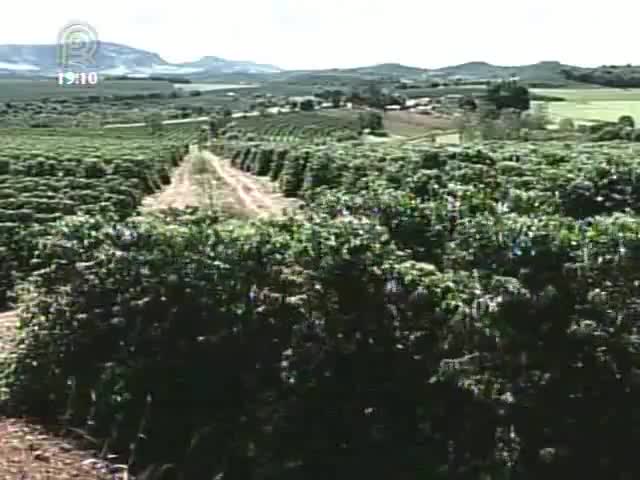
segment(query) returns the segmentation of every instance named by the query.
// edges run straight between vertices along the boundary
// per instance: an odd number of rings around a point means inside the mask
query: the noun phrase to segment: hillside
[[[219,57],[207,56],[193,62],[178,63],[174,64],[168,62],[156,53],[151,52],[119,44],[106,42],[100,42],[95,58],[95,64],[87,66],[88,70],[96,71],[108,75],[182,75],[244,73],[271,73],[281,71],[278,67],[270,65],[259,65],[252,62],[227,60]],[[20,76],[55,75],[59,72],[60,68],[58,61],[58,45],[0,45],[0,75]]]
[[[194,61],[179,63],[170,63],[156,53],[116,43],[100,42],[95,59],[95,64],[86,68],[107,75],[177,75],[199,80],[222,76],[241,76],[247,80],[303,82],[316,81],[320,83],[348,81],[356,78],[371,79],[383,77],[411,79],[458,77],[467,80],[482,80],[517,76],[523,81],[562,85],[569,83],[582,82],[613,86],[637,86],[640,82],[640,67],[603,67],[591,69],[568,65],[555,61],[547,61],[529,65],[511,66],[494,65],[486,62],[478,61],[432,69],[409,66],[398,63],[387,63],[351,68],[286,71],[274,65],[225,59],[217,56],[206,56]],[[0,76],[29,78],[56,75],[60,70],[57,45],[0,45]]]
[[[347,72],[359,74],[374,74],[378,75],[401,76],[406,77],[421,76],[428,74],[429,70],[416,67],[408,66],[396,63],[386,63],[382,64],[341,70]]]
[[[387,63],[369,66],[343,69],[332,69],[290,72],[283,72],[275,77],[291,80],[308,80],[312,78],[320,80],[327,80],[331,78],[338,80],[356,77],[363,78],[372,78],[391,77],[407,79],[419,79],[432,78],[436,79],[458,77],[464,80],[482,80],[504,78],[515,76],[528,83],[543,83],[561,86],[575,83],[579,80],[569,80],[564,72],[569,69],[576,72],[583,72],[583,68],[564,64],[554,61],[547,61],[529,65],[511,66],[503,66],[477,61],[434,69],[430,69],[408,66],[396,63]]]
[[[473,62],[432,70],[429,72],[433,75],[458,76],[468,79],[486,79],[501,78],[513,76],[519,77],[522,81],[533,82],[554,82],[563,83],[567,80],[562,71],[568,68],[582,70],[581,67],[576,67],[562,64],[555,61],[546,61],[534,64],[517,66],[503,66],[495,65],[484,62]]]
[[[427,77],[459,77],[469,80],[479,80],[517,76],[524,81],[566,84],[567,78],[566,71],[571,71],[574,77],[588,71],[582,68],[551,61],[519,66],[501,66],[479,61],[433,69],[429,69],[394,63],[387,63],[351,68],[286,71],[274,65],[243,61],[230,60],[216,56],[205,56],[195,61],[179,63],[169,63],[159,54],[116,43],[100,42],[94,65],[90,68],[106,75],[178,75],[196,79],[207,79],[217,76],[242,76],[248,80],[256,80],[259,76],[262,81],[281,80],[292,82],[302,82],[317,81],[321,83],[359,78],[378,78],[383,77],[423,79]],[[56,75],[59,70],[57,45],[0,45],[0,76],[25,77]]]
[[[640,66],[627,65],[625,66],[613,66],[604,66],[588,69],[580,69],[573,67],[568,67],[563,70],[565,77],[570,80],[604,86],[620,88],[636,88],[640,87]]]

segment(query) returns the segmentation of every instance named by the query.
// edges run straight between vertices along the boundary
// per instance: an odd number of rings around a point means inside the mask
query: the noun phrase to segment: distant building
[[[463,97],[463,95],[457,94],[450,94],[440,98],[440,102],[443,106],[447,106],[451,107],[453,105],[458,105],[460,101]]]
[[[430,114],[433,112],[433,108],[432,104],[427,106],[417,106],[411,109],[411,112],[415,113],[424,114]]]
[[[420,106],[427,106],[432,104],[432,98],[428,97],[421,97],[423,98],[418,98],[410,99],[406,101],[405,106],[409,108],[412,108]]]
[[[287,98],[287,104],[292,107],[298,109],[303,102],[312,101],[315,109],[321,106],[323,102],[322,99],[312,96],[292,96]]]

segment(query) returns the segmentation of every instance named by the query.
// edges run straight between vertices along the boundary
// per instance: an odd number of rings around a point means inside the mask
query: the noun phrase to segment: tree
[[[373,108],[382,109],[387,105],[391,103],[390,96],[385,93],[375,82],[370,82],[363,91],[357,92],[353,92],[350,96],[350,100],[355,104],[362,103]]]
[[[381,114],[377,112],[363,112],[359,114],[358,118],[361,130],[367,129],[371,131],[383,130],[383,118]]]
[[[466,95],[460,100],[459,105],[459,106],[462,110],[469,111],[476,111],[478,107],[477,103],[473,97],[468,95]]]
[[[322,99],[331,102],[334,108],[340,107],[342,100],[346,96],[344,90],[333,88],[335,89],[326,89],[314,95]]]
[[[341,104],[342,100],[344,96],[344,92],[341,90],[336,89],[331,91],[329,96],[329,100],[331,101],[333,107],[335,108],[339,108]]]
[[[512,108],[522,111],[529,110],[530,106],[530,97],[529,90],[524,86],[515,81],[495,83],[488,86],[486,100],[495,106],[498,111],[506,108]]]
[[[592,141],[609,141],[620,140],[622,137],[622,127],[619,125],[612,125],[604,128],[592,137]]]
[[[633,117],[629,115],[622,115],[624,116],[620,116],[618,120],[618,124],[621,126],[626,127],[633,129],[635,128],[635,121]]]
[[[311,99],[305,99],[300,102],[299,107],[301,111],[311,111],[315,109],[315,105],[313,100]]]

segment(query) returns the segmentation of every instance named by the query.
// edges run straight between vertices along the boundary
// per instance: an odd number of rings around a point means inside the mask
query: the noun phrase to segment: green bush
[[[609,141],[618,140],[622,139],[622,128],[619,126],[608,126],[597,133],[592,137],[594,141],[600,142],[605,141]]]
[[[564,131],[572,131],[576,129],[574,121],[570,118],[564,118],[558,123],[559,130]]]
[[[620,116],[618,120],[618,124],[623,127],[627,127],[631,129],[635,129],[635,121],[633,117],[629,115],[622,115],[624,116]]]

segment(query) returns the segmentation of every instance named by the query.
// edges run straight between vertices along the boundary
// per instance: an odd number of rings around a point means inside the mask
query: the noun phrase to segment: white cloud
[[[22,0],[3,12],[0,43],[55,43],[59,29],[73,19],[86,21],[94,26],[102,39],[153,51],[170,61],[190,61],[206,55],[275,64],[287,68],[321,68],[354,66],[385,62],[398,62],[417,66],[434,67],[479,60],[506,65],[530,63],[542,60],[554,60],[585,65],[640,63],[640,59],[633,41],[634,23],[640,12],[640,4],[626,0],[609,0],[605,7],[595,2],[537,0],[524,2],[501,0],[427,2],[423,0],[240,0],[225,1],[187,0],[174,1],[156,0],[109,0],[105,2],[89,2],[85,0],[65,0],[58,2]]]

